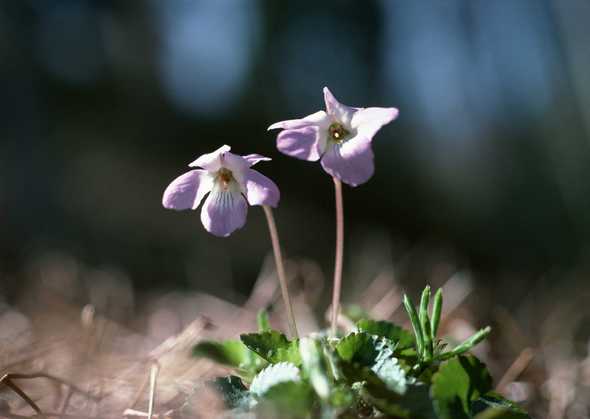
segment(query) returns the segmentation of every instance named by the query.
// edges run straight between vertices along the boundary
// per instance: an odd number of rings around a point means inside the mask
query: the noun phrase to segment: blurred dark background
[[[318,260],[326,276],[332,272],[334,226],[332,182],[318,164],[299,161],[277,153],[274,134],[265,130],[274,121],[303,116],[323,108],[321,88],[327,85],[343,103],[359,106],[396,106],[401,115],[375,138],[376,175],[359,188],[345,188],[346,250],[349,284],[358,263],[370,263],[373,248],[395,264],[408,250],[423,246],[446,250],[456,263],[483,273],[516,272],[526,280],[556,267],[564,269],[585,263],[590,237],[590,3],[585,0],[405,1],[337,1],[155,0],[151,1],[5,0],[0,3],[0,265],[4,292],[11,294],[19,287],[15,279],[40,253],[62,251],[92,266],[109,266],[126,273],[137,289],[199,289],[221,295],[230,289],[247,294],[270,247],[262,211],[252,206],[246,227],[225,240],[206,234],[196,212],[177,213],[161,208],[162,191],[193,159],[226,143],[238,154],[258,153],[272,157],[274,162],[260,164],[259,170],[275,180],[283,192],[276,219],[288,256]]]

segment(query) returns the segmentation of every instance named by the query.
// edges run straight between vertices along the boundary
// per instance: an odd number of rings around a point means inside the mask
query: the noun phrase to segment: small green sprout
[[[442,289],[438,289],[434,298],[431,317],[429,314],[428,309],[430,301],[431,289],[428,284],[422,292],[418,314],[408,295],[404,295],[403,302],[412,325],[415,334],[417,355],[420,363],[416,365],[416,371],[423,371],[425,366],[434,361],[443,361],[465,353],[469,351],[487,337],[492,330],[489,326],[480,330],[450,351],[446,352],[442,352],[442,346],[437,338],[437,334],[440,323],[443,298]]]

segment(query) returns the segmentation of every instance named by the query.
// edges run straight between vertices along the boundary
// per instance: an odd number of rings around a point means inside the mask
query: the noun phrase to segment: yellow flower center
[[[349,131],[348,131],[339,123],[332,123],[329,127],[329,135],[332,140],[337,143],[342,143],[347,136],[349,135]]]

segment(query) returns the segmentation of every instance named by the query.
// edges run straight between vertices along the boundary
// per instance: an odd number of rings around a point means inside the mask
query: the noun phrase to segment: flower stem
[[[333,176],[335,191],[336,213],[336,243],[335,258],[334,279],[334,283],[332,305],[331,328],[332,337],[336,335],[337,327],[337,319],[339,311],[341,287],[342,281],[343,250],[344,236],[343,202],[342,193],[342,184],[340,180]]]
[[[266,216],[272,243],[276,267],[282,294],[287,313],[290,331],[292,337],[298,340],[298,334],[294,315],[289,293],[288,286],[283,261],[278,232],[276,226],[272,210],[268,205],[262,205]]]

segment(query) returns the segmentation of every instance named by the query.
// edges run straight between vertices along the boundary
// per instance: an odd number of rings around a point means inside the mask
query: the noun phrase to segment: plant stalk
[[[283,260],[278,233],[272,210],[269,206],[263,205],[264,212],[267,220],[274,254],[276,268],[279,279],[282,295],[287,312],[287,315],[290,331],[292,338],[298,339],[298,335],[296,323],[290,298]]]
[[[344,219],[343,208],[342,185],[341,181],[335,177],[333,177],[335,189],[336,217],[336,241],[335,258],[334,279],[334,283],[332,303],[331,330],[331,335],[335,338],[337,330],[337,319],[339,311],[342,280],[343,254],[344,234]]]

